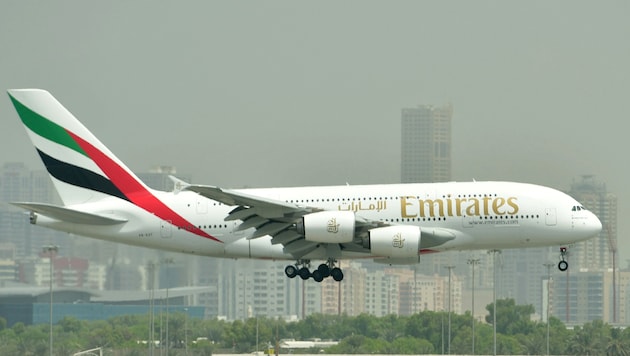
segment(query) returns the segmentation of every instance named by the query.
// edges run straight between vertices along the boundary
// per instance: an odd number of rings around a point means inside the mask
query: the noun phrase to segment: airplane
[[[567,194],[551,188],[526,183],[487,181],[433,183],[323,186],[252,189],[226,189],[214,186],[191,184],[171,176],[175,188],[170,192],[154,190],[146,185],[59,102],[48,91],[37,89],[11,89],[8,94],[64,205],[35,202],[12,202],[17,206],[30,211],[31,224],[79,235],[126,244],[188,254],[228,258],[245,258],[293,261],[284,268],[286,276],[321,281],[328,277],[341,282],[344,273],[337,265],[341,259],[369,259],[390,265],[419,263],[421,254],[448,251],[487,250],[568,245],[594,237],[601,231],[602,225],[596,216]],[[567,270],[566,247],[561,247],[558,269]],[[310,269],[311,261],[323,261],[317,268]]]

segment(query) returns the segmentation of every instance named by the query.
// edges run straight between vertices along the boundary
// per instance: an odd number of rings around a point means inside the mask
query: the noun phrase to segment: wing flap
[[[269,220],[263,217],[256,215],[246,220],[237,227],[237,231],[241,231],[246,230],[253,227],[253,228],[257,228],[262,225],[268,222]]]
[[[244,220],[255,215],[256,215],[256,208],[249,208],[241,206],[238,207],[231,211],[225,219],[225,221]]]
[[[272,236],[289,227],[293,224],[292,223],[274,222],[270,222],[266,224],[257,228],[253,235],[248,238],[253,239],[268,235]]]
[[[298,240],[294,242],[284,246],[284,251],[292,255],[297,258],[301,257],[313,251],[318,247],[318,243],[304,240]]]
[[[124,223],[129,220],[108,216],[80,211],[57,205],[43,203],[23,202],[12,202],[11,204],[25,209],[54,219],[71,223],[93,225],[114,225]]]
[[[303,237],[303,236],[293,229],[289,229],[291,230],[286,230],[272,237],[271,243],[274,244],[279,244],[286,245],[293,241]]]

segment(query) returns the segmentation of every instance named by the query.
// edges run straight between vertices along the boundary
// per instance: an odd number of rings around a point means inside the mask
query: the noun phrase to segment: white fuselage
[[[436,252],[450,250],[499,249],[564,245],[584,240],[597,234],[602,226],[594,214],[582,208],[578,202],[560,191],[536,185],[505,182],[452,183],[279,188],[239,190],[248,194],[306,207],[355,212],[357,217],[394,225],[417,225],[423,230],[435,228],[452,233],[455,238],[420,252]],[[248,240],[254,229],[238,230],[239,221],[225,221],[228,214],[234,207],[222,204],[190,191],[172,193],[151,191],[165,204],[195,226],[220,241],[209,239],[165,221],[129,202],[113,197],[90,203],[69,207],[78,210],[125,219],[126,223],[114,225],[82,225],[55,220],[44,216],[37,216],[36,224],[72,233],[122,243],[190,254],[231,258],[294,259],[292,255],[285,252],[281,244],[272,244],[269,235]],[[354,251],[342,251],[342,258],[380,258],[374,255]],[[303,258],[314,259],[326,259],[325,250],[319,248]]]

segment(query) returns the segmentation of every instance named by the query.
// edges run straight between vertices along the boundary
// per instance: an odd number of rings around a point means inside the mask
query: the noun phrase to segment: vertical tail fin
[[[8,91],[10,98],[50,176],[64,204],[69,205],[99,200],[107,196],[113,196],[130,201],[134,195],[147,193],[148,188],[84,126],[47,91],[36,89],[17,89]]]

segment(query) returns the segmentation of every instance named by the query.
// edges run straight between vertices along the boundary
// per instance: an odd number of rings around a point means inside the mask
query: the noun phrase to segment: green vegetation
[[[314,338],[341,340],[339,344],[322,351],[332,354],[405,354],[448,353],[448,314],[428,311],[410,316],[397,316],[375,317],[365,314],[354,317],[316,314],[294,323],[264,318],[230,322],[215,320],[186,319],[185,314],[171,314],[169,323],[170,355],[184,355],[184,340],[188,338],[188,355],[210,355],[214,353],[249,353],[256,350],[256,337],[258,328],[259,350],[264,350],[278,339],[289,338],[299,340]],[[148,316],[122,316],[103,321],[88,322],[66,317],[54,326],[54,354],[65,355],[82,350],[103,346],[105,354],[128,355],[146,354],[150,332]],[[630,328],[623,330],[596,320],[569,331],[559,319],[551,318],[550,329],[550,354],[630,355]],[[534,308],[530,306],[517,306],[511,299],[497,301],[497,354],[546,354],[547,324],[529,320]],[[30,326],[18,323],[9,328],[4,320],[0,317],[0,355],[40,355],[48,353],[49,328],[47,324]],[[451,354],[471,353],[472,316],[468,313],[463,315],[451,314]],[[493,342],[492,313],[486,317],[487,323],[476,322],[475,354],[492,354]],[[155,340],[165,336],[165,320],[160,321],[158,316],[154,325]],[[292,353],[304,352],[317,353],[321,350],[292,350]],[[492,312],[494,306],[488,305],[487,310]]]

